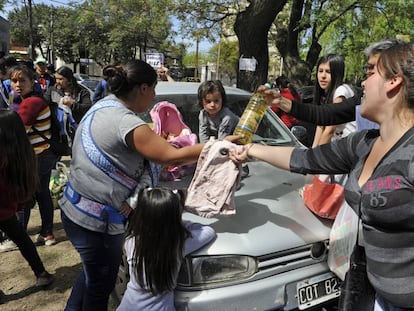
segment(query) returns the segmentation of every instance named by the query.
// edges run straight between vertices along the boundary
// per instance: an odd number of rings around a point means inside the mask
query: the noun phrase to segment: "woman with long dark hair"
[[[29,199],[35,192],[37,185],[37,165],[33,148],[29,141],[22,121],[18,114],[13,110],[0,108],[0,203],[0,228],[17,246],[23,256],[29,264],[36,277],[36,286],[42,287],[53,283],[53,276],[46,271],[41,260],[34,244],[23,227],[19,224],[16,214],[19,208],[21,208],[24,201]]]
[[[41,229],[35,240],[47,246],[54,245],[56,242],[53,232],[54,207],[52,201],[49,187],[51,171],[56,165],[58,158],[50,149],[49,139],[51,138],[51,111],[49,106],[44,99],[42,95],[34,90],[35,74],[32,69],[24,65],[18,65],[10,69],[10,75],[11,85],[15,93],[19,95],[22,100],[18,109],[18,113],[25,125],[27,134],[35,152],[38,163],[38,173],[40,184],[33,198],[37,201],[39,208],[42,222]],[[35,203],[33,199],[27,202],[22,214],[21,215],[21,222],[26,229],[27,227],[31,209]]]
[[[174,296],[173,292],[182,260],[185,256],[206,244],[216,236],[214,230],[209,226],[182,220],[182,212],[184,208],[185,195],[184,191],[165,188],[147,188],[140,191],[136,208],[131,215],[126,234],[125,250],[128,262],[131,277],[120,305],[117,311],[142,310],[174,310]]]
[[[335,54],[327,54],[319,59],[317,66],[317,71],[315,79],[314,96],[313,103],[317,105],[332,103],[336,104],[341,102],[346,98],[352,97],[354,94],[353,90],[347,85],[343,83],[345,68],[344,60],[342,56]],[[336,126],[317,126],[314,139],[312,146],[314,147],[318,145],[330,142],[336,130]]]
[[[56,70],[55,75],[56,84],[52,87],[48,88],[44,96],[47,101],[65,105],[66,106],[71,109],[71,112],[76,122],[79,123],[84,114],[88,111],[92,104],[91,97],[89,91],[78,83],[73,73],[72,69],[66,66],[61,66]]]

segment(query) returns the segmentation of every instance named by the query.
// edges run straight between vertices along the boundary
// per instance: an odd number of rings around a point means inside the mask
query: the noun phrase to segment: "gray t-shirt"
[[[223,107],[217,115],[218,116],[210,117],[204,109],[201,110],[199,116],[199,138],[200,142],[207,142],[212,136],[218,139],[222,139],[227,136],[232,134],[240,118],[232,112],[228,107]]]
[[[126,143],[126,135],[139,126],[147,126],[145,122],[132,111],[123,106],[121,107],[109,107],[98,110],[92,118],[91,129],[91,133],[96,144],[111,161],[120,169],[138,181],[144,170],[144,159],[135,151],[130,149]],[[74,143],[72,149],[72,159],[70,168],[69,181],[71,185],[78,193],[87,198],[94,201],[117,208],[130,196],[131,191],[119,183],[113,180],[93,164],[88,157],[83,148],[80,134],[85,122],[81,122],[76,132]],[[77,209],[63,196],[59,203],[62,209],[71,220],[81,226],[94,231],[105,232],[106,228],[106,224],[102,221],[87,215]],[[124,232],[124,225],[120,224],[110,224],[108,230],[108,234],[118,234]],[[116,99],[113,95],[111,99]]]

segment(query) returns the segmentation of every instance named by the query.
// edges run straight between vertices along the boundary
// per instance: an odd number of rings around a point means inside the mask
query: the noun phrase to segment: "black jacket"
[[[292,102],[292,107],[290,113],[292,115],[300,120],[323,126],[343,124],[343,123],[350,122],[355,120],[355,106],[360,104],[361,100],[361,94],[357,94],[350,98],[344,100],[339,104],[329,104],[321,105],[307,104],[295,102]]]

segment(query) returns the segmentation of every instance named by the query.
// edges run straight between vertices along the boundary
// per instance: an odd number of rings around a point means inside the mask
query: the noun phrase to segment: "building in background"
[[[0,16],[0,51],[6,52],[5,53],[5,54],[9,54],[10,48],[10,24],[7,20]]]

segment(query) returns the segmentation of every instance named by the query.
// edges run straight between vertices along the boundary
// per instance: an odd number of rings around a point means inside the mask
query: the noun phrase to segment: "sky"
[[[32,0],[32,4],[34,5],[43,3],[48,5],[59,6],[69,6],[69,2],[81,3],[84,1],[82,0],[76,0],[71,1],[65,0]],[[195,40],[194,42],[178,37],[175,39],[176,43],[184,42],[185,44],[189,44],[187,48],[187,52],[195,51],[196,47]],[[211,47],[212,47],[212,43],[211,43],[207,41],[201,41],[199,44],[199,51],[202,52],[208,52]],[[5,19],[7,16],[9,11],[11,11],[14,7],[14,5],[6,5],[4,9],[4,12],[0,12],[0,16],[4,17]],[[22,6],[24,2],[23,0],[18,0],[21,4]],[[177,19],[173,19],[173,23],[175,23]]]

